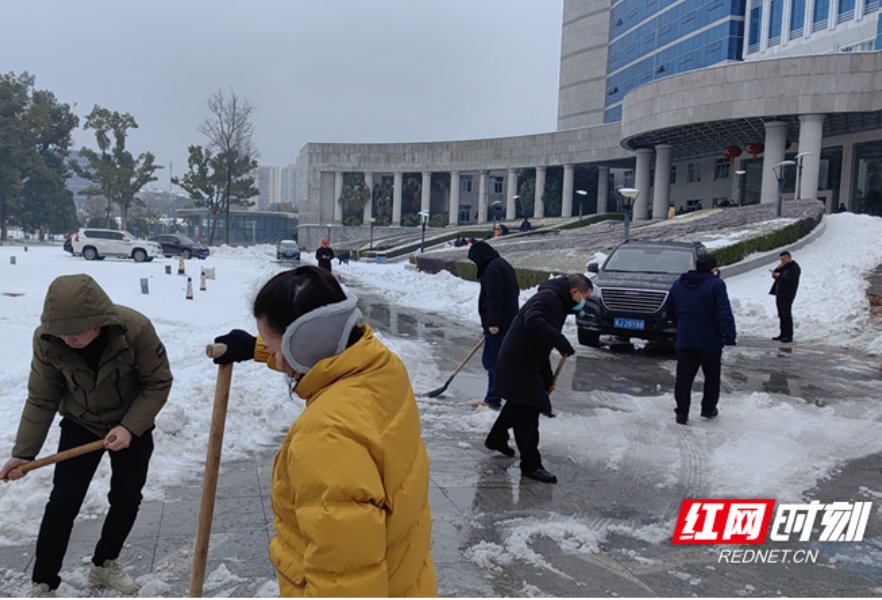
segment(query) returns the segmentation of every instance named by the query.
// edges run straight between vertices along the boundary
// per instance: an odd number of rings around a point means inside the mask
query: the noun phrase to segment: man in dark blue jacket
[[[508,444],[508,429],[512,428],[521,459],[520,467],[522,476],[545,483],[557,483],[557,478],[543,467],[538,447],[539,439],[538,419],[541,413],[551,413],[550,393],[556,388],[549,356],[553,347],[563,356],[571,356],[576,352],[561,331],[567,315],[581,309],[593,290],[593,284],[582,273],[554,278],[540,285],[538,291],[519,310],[503,342],[499,355],[494,388],[494,393],[507,400],[485,440],[485,447],[513,457],[514,451]]]
[[[667,306],[668,316],[676,326],[678,359],[675,388],[676,410],[676,421],[680,424],[687,425],[691,399],[692,385],[700,365],[705,379],[701,416],[707,418],[717,417],[718,411],[717,406],[720,390],[722,346],[736,344],[736,329],[725,283],[720,279],[716,259],[711,255],[703,255],[696,262],[695,270],[683,274],[674,283],[670,291]]]
[[[511,265],[504,259],[488,243],[481,241],[470,246],[468,256],[477,266],[477,275],[480,281],[480,289],[478,306],[484,337],[482,363],[488,374],[488,387],[484,402],[488,407],[498,410],[502,407],[501,398],[493,393],[494,382],[499,351],[512,321],[518,312],[520,292],[515,272]]]

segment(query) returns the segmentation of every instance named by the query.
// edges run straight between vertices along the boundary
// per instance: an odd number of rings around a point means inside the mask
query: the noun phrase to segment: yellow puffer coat
[[[339,355],[319,362],[300,381],[295,391],[306,401],[306,408],[292,426],[275,460],[271,495],[277,533],[269,547],[270,558],[277,572],[282,597],[328,596],[367,597],[400,596],[437,596],[436,576],[430,552],[431,520],[428,497],[429,463],[420,432],[419,415],[406,369],[398,357],[375,338],[370,328],[364,324],[362,339]]]

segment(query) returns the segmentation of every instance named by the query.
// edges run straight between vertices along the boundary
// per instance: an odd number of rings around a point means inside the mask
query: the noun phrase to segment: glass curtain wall
[[[882,141],[854,144],[854,169],[852,197],[854,211],[878,216],[882,216]]]
[[[790,23],[790,32],[789,37],[792,39],[803,37],[804,33],[805,19],[805,4],[806,0],[793,0],[791,8]]]

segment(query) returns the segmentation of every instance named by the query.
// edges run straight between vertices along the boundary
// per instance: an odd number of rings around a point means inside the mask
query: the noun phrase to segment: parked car
[[[676,328],[667,318],[666,305],[671,285],[681,274],[692,269],[698,257],[709,252],[702,243],[626,241],[618,245],[601,266],[591,261],[586,267],[595,287],[594,292],[576,318],[579,342],[584,345],[597,347],[601,334],[610,334],[627,338],[634,337],[651,340],[676,340]]]
[[[208,257],[210,252],[208,247],[197,243],[186,236],[178,234],[162,234],[150,237],[149,240],[157,242],[161,245],[163,254],[166,257],[175,256],[179,255],[186,259],[193,257],[204,259]]]
[[[148,262],[162,255],[162,248],[158,243],[150,241],[137,239],[130,232],[107,229],[85,228],[80,230],[74,236],[71,243],[74,254],[81,255],[87,260],[102,260],[108,256],[115,256],[125,258],[131,258],[137,262]]]
[[[294,261],[300,262],[300,251],[297,242],[293,240],[282,240],[277,247],[277,260]]]

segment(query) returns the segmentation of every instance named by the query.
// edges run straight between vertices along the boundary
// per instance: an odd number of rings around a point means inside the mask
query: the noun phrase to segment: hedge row
[[[753,253],[765,252],[794,243],[809,234],[820,222],[823,214],[814,217],[810,216],[802,219],[777,231],[770,232],[761,236],[741,241],[729,246],[714,249],[713,253],[720,266],[735,264]]]
[[[578,220],[573,221],[556,228],[558,229],[574,229],[591,225],[598,222],[612,220],[624,221],[624,213],[605,213],[603,214],[593,214],[587,217],[583,217],[581,225]]]

